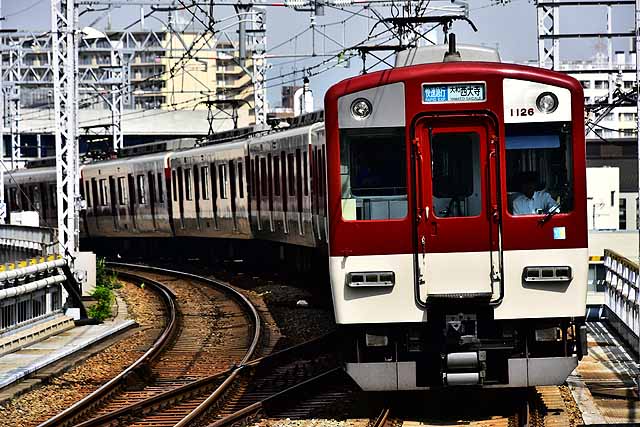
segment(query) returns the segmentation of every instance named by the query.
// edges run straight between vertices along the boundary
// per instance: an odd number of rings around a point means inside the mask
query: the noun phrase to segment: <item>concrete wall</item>
[[[638,256],[638,231],[597,231],[591,230],[589,233],[589,256],[603,256],[605,248],[610,249],[632,260],[637,260]]]
[[[589,229],[604,230],[617,230],[619,223],[619,168],[615,167],[602,167],[598,168],[587,168],[587,207],[588,225]]]

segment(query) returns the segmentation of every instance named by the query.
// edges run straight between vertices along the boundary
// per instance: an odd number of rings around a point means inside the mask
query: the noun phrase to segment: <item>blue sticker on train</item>
[[[455,83],[453,84],[423,84],[422,89],[422,93],[423,103],[440,103],[463,102],[480,102],[486,100],[485,87],[485,83]]]

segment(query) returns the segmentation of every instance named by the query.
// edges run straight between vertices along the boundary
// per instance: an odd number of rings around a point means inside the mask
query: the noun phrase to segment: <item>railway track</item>
[[[148,352],[115,378],[63,412],[41,424],[40,427],[76,425],[103,425],[114,420],[126,419],[131,426],[139,421],[156,425],[175,425],[184,419],[201,414],[217,396],[209,394],[220,386],[229,383],[229,367],[235,365],[242,366],[256,354],[260,338],[261,326],[260,318],[255,308],[245,296],[224,283],[191,274],[156,268],[122,264],[112,264],[120,276],[157,289],[163,296],[169,318],[166,329]]]
[[[417,425],[423,421],[427,425],[455,426],[462,424],[472,427],[547,427],[555,426],[560,427],[570,426],[564,401],[557,386],[545,386],[543,387],[534,387],[512,396],[505,394],[503,399],[493,401],[494,406],[496,402],[503,407],[495,408],[502,413],[493,415],[480,413],[463,413],[463,408],[444,410],[436,404],[429,405],[429,398],[420,401],[410,400],[409,406],[422,404],[426,413],[422,416],[411,415],[404,416],[413,410],[407,410],[407,402],[387,404],[382,405],[380,412],[368,422],[368,427],[392,427],[402,425],[404,421],[411,421]],[[463,406],[470,403],[465,397],[461,397],[460,402]],[[429,414],[432,410],[436,408],[437,414]],[[491,413],[491,408],[486,408]]]

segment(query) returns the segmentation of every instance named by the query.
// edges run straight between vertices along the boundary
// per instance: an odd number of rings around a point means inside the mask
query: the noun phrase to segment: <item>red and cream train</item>
[[[402,66],[345,80],[331,87],[325,98],[325,121],[203,146],[91,164],[82,167],[82,187],[87,206],[83,216],[84,231],[89,238],[182,237],[265,240],[288,246],[327,249],[335,318],[342,331],[345,369],[364,390],[405,390],[449,386],[519,387],[562,383],[587,349],[584,325],[587,276],[587,244],[583,91],[577,80],[562,74],[535,68],[500,63],[496,53],[485,49],[462,48],[462,61],[442,61],[444,49],[437,47],[398,55]],[[8,181],[10,210],[38,208],[45,218],[52,216],[55,173],[51,170],[19,170]]]

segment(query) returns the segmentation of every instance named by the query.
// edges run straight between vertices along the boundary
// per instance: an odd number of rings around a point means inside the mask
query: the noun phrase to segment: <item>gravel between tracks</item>
[[[127,303],[129,314],[141,326],[134,330],[124,338],[97,354],[90,357],[70,370],[52,379],[49,384],[34,389],[13,399],[4,407],[0,406],[0,426],[24,427],[36,425],[68,407],[105,383],[127,367],[143,354],[159,334],[161,325],[157,322],[164,318],[156,312],[162,303],[158,296],[150,290],[143,290],[131,283],[123,282],[124,286],[117,291]]]

